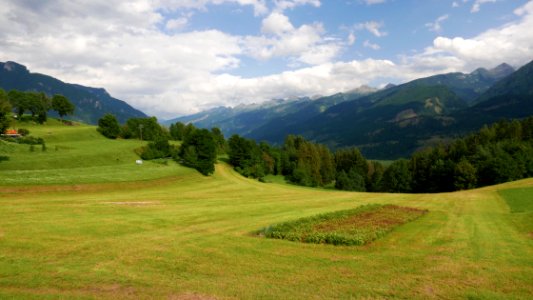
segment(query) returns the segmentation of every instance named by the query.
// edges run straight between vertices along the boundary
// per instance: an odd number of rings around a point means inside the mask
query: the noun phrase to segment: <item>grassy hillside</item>
[[[103,137],[96,131],[96,127],[80,124],[73,126],[66,126],[51,118],[45,126],[37,125],[32,122],[14,123],[12,127],[29,129],[32,136],[44,138],[46,143],[46,151],[43,152],[40,145],[35,146],[32,153],[29,145],[0,142],[0,156],[8,156],[10,160],[0,162],[0,185],[51,184],[69,184],[145,180],[192,173],[193,171],[179,166],[172,161],[162,164],[147,162],[141,166],[136,165],[135,160],[139,158],[132,150],[143,145],[143,142],[136,140],[110,140]]]
[[[464,192],[416,195],[352,193],[299,187],[278,183],[262,183],[244,178],[222,163],[217,164],[214,176],[205,177],[175,164],[130,166],[135,157],[131,150],[141,144],[136,141],[111,141],[102,139],[88,126],[65,127],[58,124],[43,128],[49,150],[45,153],[29,153],[26,146],[9,154],[11,160],[0,163],[0,298],[40,299],[45,298],[94,298],[244,299],[409,298],[504,298],[527,299],[533,296],[533,240],[531,236],[531,218],[522,219],[515,207],[530,209],[530,205],[522,203],[533,200],[533,179]],[[322,213],[354,208],[372,203],[397,205],[430,210],[427,214],[413,222],[400,226],[383,238],[365,246],[338,246],[297,243],[256,237],[251,233],[266,226]],[[17,176],[8,176],[19,167],[36,181],[29,185]],[[11,178],[14,184],[6,184],[5,178]],[[39,128],[29,129],[37,135]],[[24,160],[33,159],[33,164]]]

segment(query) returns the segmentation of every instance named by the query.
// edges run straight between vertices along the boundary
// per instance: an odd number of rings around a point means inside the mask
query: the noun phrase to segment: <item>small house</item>
[[[9,137],[13,137],[17,138],[21,136],[16,129],[7,129],[4,134],[1,135],[4,136]]]

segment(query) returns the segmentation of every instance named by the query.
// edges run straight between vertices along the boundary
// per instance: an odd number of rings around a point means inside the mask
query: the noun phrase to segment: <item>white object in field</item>
[[[143,161],[141,160],[136,160],[136,164],[138,165],[142,165],[143,163]]]

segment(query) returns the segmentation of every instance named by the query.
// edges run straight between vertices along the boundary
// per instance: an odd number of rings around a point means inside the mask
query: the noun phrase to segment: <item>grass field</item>
[[[396,298],[411,299],[445,298],[500,299],[531,299],[533,295],[533,257],[532,218],[525,212],[513,212],[518,207],[529,207],[533,197],[533,178],[481,189],[453,193],[412,195],[354,193],[298,187],[281,183],[262,183],[242,177],[224,163],[218,163],[214,176],[206,177],[173,163],[134,165],[135,158],[132,149],[141,145],[138,141],[104,140],[89,126],[67,126],[52,124],[45,127],[29,127],[31,132],[46,139],[49,150],[43,153],[29,152],[26,146],[2,145],[0,155],[8,155],[10,160],[0,162],[0,298],[38,299],[77,298],[256,299]],[[364,246],[339,246],[300,243],[255,237],[252,233],[269,225],[334,211],[354,208],[366,204],[390,204],[429,210],[425,216],[399,227],[384,237]]]

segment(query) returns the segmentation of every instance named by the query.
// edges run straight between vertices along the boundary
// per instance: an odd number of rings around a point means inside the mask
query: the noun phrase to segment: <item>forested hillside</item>
[[[0,63],[0,88],[8,91],[12,90],[42,92],[50,97],[55,94],[63,95],[72,101],[76,108],[74,113],[71,117],[71,119],[85,122],[91,124],[96,124],[97,120],[107,113],[113,113],[121,123],[132,117],[146,117],[144,113],[132,107],[124,101],[113,98],[105,89],[87,87],[75,84],[66,83],[50,76],[36,73],[30,73],[28,69],[24,66],[14,62]]]

